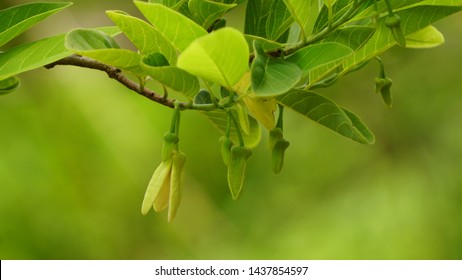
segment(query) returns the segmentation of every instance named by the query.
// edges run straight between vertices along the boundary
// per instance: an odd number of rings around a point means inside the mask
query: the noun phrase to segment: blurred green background
[[[165,213],[141,216],[140,207],[146,185],[159,162],[162,136],[169,126],[171,111],[129,91],[99,72],[71,67],[57,67],[51,70],[40,69],[21,75],[22,85],[19,91],[0,97],[0,259],[462,259],[462,87],[461,78],[462,54],[462,13],[435,24],[446,35],[446,45],[431,50],[406,50],[395,48],[383,56],[387,73],[394,81],[394,107],[388,110],[373,92],[373,80],[379,69],[375,62],[342,80],[333,87],[322,92],[359,115],[376,134],[376,143],[370,147],[354,143],[290,111],[286,115],[286,136],[291,142],[283,172],[276,176],[270,172],[269,155],[265,148],[266,135],[250,160],[244,193],[238,202],[231,201],[226,182],[226,170],[220,161],[218,134],[208,121],[196,112],[185,112],[182,119],[181,148],[187,155],[183,201],[175,220],[168,225]],[[110,24],[103,11],[110,9],[119,9],[137,14],[131,1],[75,1],[74,6],[29,31],[15,42],[27,41],[63,32],[75,27],[90,27]],[[0,9],[26,1],[1,1]]]

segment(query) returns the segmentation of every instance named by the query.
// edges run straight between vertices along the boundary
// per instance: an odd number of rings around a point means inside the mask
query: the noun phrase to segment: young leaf
[[[256,118],[266,129],[270,130],[274,128],[275,126],[274,112],[276,111],[277,105],[275,98],[264,98],[258,97],[252,94],[250,94],[242,98],[244,102],[252,116]]]
[[[166,57],[170,65],[175,65],[176,63],[177,56],[175,47],[156,29],[145,21],[117,11],[106,11],[108,16],[138,49],[142,54],[147,55],[153,53],[161,53]]]
[[[65,48],[64,43],[65,34],[61,34],[53,37],[46,38],[41,40],[18,46],[8,50],[3,53],[0,53],[0,79],[2,79],[49,64],[72,54],[73,53]],[[119,28],[109,27],[96,28],[113,37],[121,32],[117,29]]]
[[[319,8],[319,0],[283,0],[294,19],[299,25],[302,31],[302,35],[306,38],[310,35],[313,30],[313,28]]]
[[[247,72],[241,79],[238,84],[235,85],[233,89],[242,99],[251,115],[269,130],[273,129],[275,125],[274,114],[276,110],[277,106],[276,99],[273,97],[259,97],[252,93],[249,94],[249,90],[251,82],[250,76],[250,72]]]
[[[148,3],[139,1],[135,1],[136,5],[141,12],[154,26],[161,33],[180,51],[184,51],[194,40],[207,34],[207,31],[187,17],[161,4]]]
[[[172,89],[176,91],[180,92],[184,94],[191,100],[197,92],[198,92],[200,88],[198,79],[194,76],[183,70],[175,66],[169,66],[165,64],[159,63],[156,62],[155,56],[163,55],[156,53],[150,55],[143,58],[141,62],[141,66],[144,71],[155,80]]]
[[[344,58],[352,53],[352,49],[342,44],[337,43],[333,42],[327,42],[308,46],[301,49],[296,52],[291,56],[287,57],[286,61],[294,63],[299,66],[303,72],[304,76],[314,69],[319,67],[339,60]]]
[[[15,90],[19,87],[20,83],[20,81],[17,77],[13,76],[8,78],[0,80],[0,95],[9,93]]]
[[[443,34],[437,29],[433,26],[429,26],[410,35],[406,39],[406,48],[414,48],[418,49],[425,48],[431,48],[436,47],[442,45],[445,41]]]
[[[61,3],[32,3],[20,5],[5,9],[0,11],[0,47],[6,43],[46,18],[72,5],[72,3],[66,2]]]
[[[177,66],[192,74],[230,89],[237,83],[248,69],[248,63],[249,51],[244,36],[237,30],[229,27],[225,27],[200,38],[196,40],[179,56]]]
[[[200,24],[203,28],[208,29],[215,21],[223,16],[227,12],[233,8],[237,6],[237,4],[227,4],[206,0],[190,0],[188,4],[189,9],[192,15],[196,22]]]
[[[251,70],[251,86],[254,93],[259,96],[274,96],[282,94],[286,92],[295,86],[301,78],[302,73],[297,64],[268,56],[257,42],[254,42],[255,58],[252,63]]]
[[[103,32],[90,29],[75,29],[66,34],[65,43],[66,48],[75,53],[97,60],[101,62],[115,67],[133,72],[136,76],[145,76],[140,66],[141,55],[131,51],[119,48],[117,44],[113,38]]]
[[[249,120],[250,134],[242,134],[244,140],[245,146],[249,148],[253,148],[257,146],[261,139],[261,129],[257,121],[253,117],[249,116]],[[202,112],[202,114],[208,118],[215,127],[219,130],[221,134],[225,135],[228,121],[228,117],[226,112],[221,110]],[[234,126],[231,126],[230,134],[230,138],[233,143],[239,143],[238,135]]]
[[[278,102],[285,106],[290,108],[320,124],[340,134],[357,142],[365,144],[371,144],[375,141],[373,135],[369,130],[366,125],[362,123],[360,119],[352,113],[341,108],[331,100],[323,96],[310,91],[294,89],[287,94],[277,97]]]

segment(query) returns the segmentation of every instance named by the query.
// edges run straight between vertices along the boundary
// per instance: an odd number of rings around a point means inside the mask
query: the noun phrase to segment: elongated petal
[[[180,151],[173,151],[173,159],[170,180],[169,206],[168,215],[168,222],[172,221],[176,215],[179,206],[181,201],[182,185],[182,174],[186,157],[186,155]]]
[[[146,215],[153,205],[155,200],[159,193],[165,179],[166,175],[165,173],[170,172],[171,161],[167,161],[161,163],[157,168],[154,173],[149,183],[143,200],[142,205],[141,214]]]

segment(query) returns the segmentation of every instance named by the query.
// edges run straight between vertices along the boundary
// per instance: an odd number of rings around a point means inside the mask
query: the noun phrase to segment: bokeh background
[[[232,201],[227,188],[225,167],[221,164],[217,132],[208,121],[195,111],[182,114],[181,148],[188,156],[184,180],[184,197],[176,219],[168,224],[165,213],[140,215],[140,206],[147,183],[159,163],[162,136],[169,126],[171,111],[129,91],[99,72],[71,67],[57,67],[51,70],[40,69],[21,75],[22,85],[19,91],[0,97],[0,259],[462,259],[462,75],[462,13],[435,24],[446,36],[446,45],[431,50],[406,50],[395,48],[383,56],[387,73],[394,81],[394,108],[386,108],[373,92],[373,80],[378,72],[377,63],[371,63],[362,70],[346,77],[331,88],[322,92],[359,115],[376,135],[376,144],[368,146],[355,143],[287,110],[285,135],[291,142],[283,172],[276,176],[270,172],[269,155],[265,148],[266,135],[250,160],[244,193],[238,202]],[[76,27],[92,27],[111,24],[104,14],[104,10],[119,9],[138,15],[131,1],[78,1],[69,9],[49,19],[20,37],[14,44],[64,32]],[[1,0],[2,8],[28,1]],[[236,13],[235,22],[242,15]]]

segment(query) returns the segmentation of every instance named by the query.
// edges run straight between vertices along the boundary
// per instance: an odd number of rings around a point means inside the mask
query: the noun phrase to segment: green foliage
[[[72,5],[72,3],[31,3],[9,8],[1,11],[0,12],[0,18],[3,19],[0,23],[0,47],[11,40],[46,18]]]
[[[206,80],[231,89],[241,78],[248,69],[248,58],[249,54],[247,44],[243,35],[235,29],[228,27],[211,33],[200,38],[191,43],[178,58],[178,67],[183,69]]]
[[[82,55],[115,67],[132,72],[139,76],[143,76],[143,71],[140,66],[141,55],[130,50],[120,49],[116,41],[110,36],[101,31],[89,29],[75,29],[68,33],[65,38],[65,47],[69,50],[76,54]]]
[[[78,65],[71,54],[85,57],[130,73],[138,79],[139,85],[125,77],[118,80],[127,87],[161,104],[176,108],[170,132],[178,136],[180,110],[200,110],[224,136],[222,153],[224,162],[228,164],[228,182],[233,199],[238,198],[242,191],[250,149],[258,145],[261,138],[261,125],[270,131],[279,131],[281,135],[272,147],[273,172],[280,173],[284,159],[284,155],[289,143],[282,135],[283,109],[288,108],[345,137],[362,144],[373,144],[374,136],[358,116],[337,104],[329,98],[312,90],[330,86],[343,76],[362,67],[369,61],[394,46],[413,48],[428,48],[441,45],[445,38],[432,24],[436,21],[462,10],[461,1],[438,0],[418,1],[383,0],[379,1],[357,0],[320,1],[316,0],[264,0],[248,1],[245,7],[244,33],[226,24],[226,14],[245,2],[230,0],[153,0],[133,2],[147,21],[129,15],[121,11],[108,11],[107,15],[117,26],[89,29],[74,29],[64,34],[13,47],[0,54],[0,93],[10,92],[19,86],[19,80],[14,75],[54,63]],[[180,180],[184,159],[175,143],[175,157],[180,158],[177,163],[164,159],[148,189],[142,212],[146,213],[151,205],[158,212],[170,204],[169,221],[175,216],[181,194]],[[4,44],[47,17],[67,7],[71,3],[32,3],[0,11],[3,20],[0,24],[0,47]],[[385,76],[381,60],[381,75],[375,80],[376,92],[380,94],[386,105],[391,106],[391,79]],[[134,44],[135,50],[121,48],[113,36],[122,33]],[[148,80],[153,80],[164,87],[163,97],[146,88]],[[176,91],[185,102],[169,99],[168,90]],[[279,115],[276,124],[273,116],[278,111]]]
[[[165,58],[162,60],[166,63],[163,64],[158,61],[159,59],[156,60],[155,57],[164,57],[158,53],[154,53],[150,55],[145,57],[144,57],[141,63],[141,66],[145,73],[160,83],[174,90],[182,93],[191,99],[196,95],[200,88],[199,82],[198,78],[183,70],[175,66],[169,66]]]
[[[268,56],[258,42],[254,41],[255,58],[252,63],[251,72],[252,81],[251,79],[252,91],[259,96],[274,96],[282,94],[286,92],[295,86],[301,78],[302,71],[295,63],[285,60]]]
[[[346,137],[358,142],[366,144],[372,144],[374,141],[374,137],[364,124],[353,113],[349,112],[348,113],[329,99],[323,96],[310,91],[294,89],[288,93],[278,98],[279,102],[288,107],[318,123]]]

